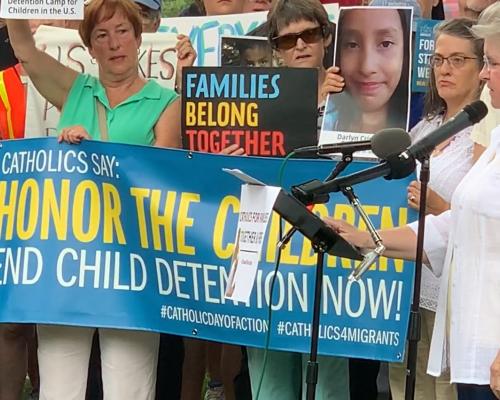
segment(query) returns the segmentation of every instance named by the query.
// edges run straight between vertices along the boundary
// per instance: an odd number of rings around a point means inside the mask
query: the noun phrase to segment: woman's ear
[[[332,26],[328,25],[322,25],[322,32],[324,43],[325,50],[331,44],[332,40]]]
[[[332,42],[332,34],[329,32],[327,36],[324,39],[324,47],[327,48],[329,47]]]

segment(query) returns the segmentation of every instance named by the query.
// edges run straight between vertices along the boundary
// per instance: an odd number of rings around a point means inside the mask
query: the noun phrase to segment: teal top
[[[93,139],[101,140],[96,102],[99,101],[105,106],[109,141],[121,143],[141,145],[151,145],[155,142],[154,127],[165,108],[177,98],[177,94],[172,90],[164,88],[154,81],[149,80],[141,90],[113,108],[110,107],[104,87],[97,78],[87,74],[79,74],[72,85],[63,108],[57,128],[58,133],[65,127],[80,125],[84,127]]]

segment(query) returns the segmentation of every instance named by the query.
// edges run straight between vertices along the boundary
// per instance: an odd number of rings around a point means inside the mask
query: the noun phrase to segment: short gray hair
[[[489,6],[481,12],[478,21],[476,25],[472,27],[472,31],[477,37],[482,38],[488,38],[494,36],[500,36],[500,1],[496,1],[496,2]]]

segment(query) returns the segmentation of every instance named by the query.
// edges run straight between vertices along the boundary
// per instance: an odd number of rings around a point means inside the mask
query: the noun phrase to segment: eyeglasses
[[[497,69],[500,64],[500,63],[497,62],[492,60],[486,56],[483,56],[484,67],[489,71]]]
[[[430,59],[430,65],[434,67],[440,67],[443,65],[444,61],[447,61],[449,65],[455,68],[460,68],[464,66],[466,61],[469,60],[475,60],[478,58],[476,57],[469,57],[457,55],[455,55],[447,57],[443,57],[439,55],[433,55]]]
[[[319,41],[324,35],[324,26],[320,26],[312,28],[296,33],[291,33],[280,36],[277,36],[271,39],[274,48],[281,50],[288,50],[296,46],[297,41],[299,38],[305,42],[309,44],[315,43]]]

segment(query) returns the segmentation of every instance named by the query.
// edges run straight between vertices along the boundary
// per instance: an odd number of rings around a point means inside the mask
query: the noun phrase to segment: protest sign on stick
[[[434,51],[435,41],[434,34],[436,25],[442,21],[423,19],[418,19],[416,22],[415,47],[412,73],[412,92],[426,92],[429,82],[431,70],[430,63],[430,59]]]

